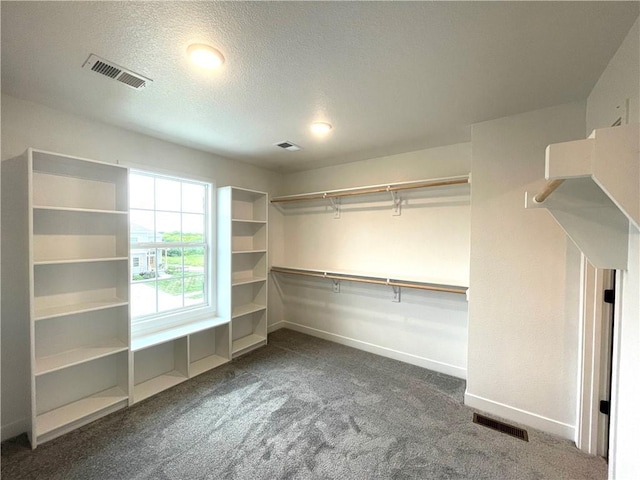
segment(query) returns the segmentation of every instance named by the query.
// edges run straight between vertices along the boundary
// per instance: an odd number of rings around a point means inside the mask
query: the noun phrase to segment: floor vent
[[[132,88],[137,89],[143,88],[152,81],[152,80],[116,64],[91,54],[81,68],[89,69],[94,72],[118,81]]]
[[[473,422],[487,427],[509,435],[528,442],[528,435],[527,431],[521,428],[510,425],[494,419],[492,419],[476,413],[474,413],[473,418]]]

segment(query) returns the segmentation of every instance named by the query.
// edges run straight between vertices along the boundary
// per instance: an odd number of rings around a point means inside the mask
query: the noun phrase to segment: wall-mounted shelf
[[[340,218],[341,200],[343,198],[357,196],[387,195],[391,201],[393,214],[400,215],[402,199],[398,192],[413,190],[460,185],[466,185],[470,183],[470,175],[448,177],[407,182],[400,182],[385,184],[324,191],[275,197],[271,199],[271,203],[276,204],[283,204],[310,201],[327,200],[333,210],[335,218]]]
[[[537,194],[525,193],[525,208],[546,208],[566,233],[596,268],[627,269],[629,223],[640,229],[640,149],[639,126],[637,124],[596,130],[587,139],[551,145],[546,148],[545,173],[548,182]]]
[[[271,266],[271,272],[283,274],[313,277],[331,280],[334,284],[334,291],[339,293],[339,282],[344,281],[363,283],[387,286],[393,288],[393,301],[400,302],[400,288],[407,288],[440,292],[466,295],[468,291],[468,287],[421,282],[387,278],[383,277],[324,271],[285,267]]]

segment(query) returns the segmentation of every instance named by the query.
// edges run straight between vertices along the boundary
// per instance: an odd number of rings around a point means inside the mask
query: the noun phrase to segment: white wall
[[[407,203],[403,205],[401,216],[392,216],[390,195],[384,195],[375,200],[361,198],[342,201],[341,218],[334,219],[330,208],[322,203],[290,205],[283,208],[280,216],[284,249],[279,258],[272,258],[272,264],[278,265],[464,285],[468,285],[469,233],[469,186],[458,186],[404,193]],[[401,303],[392,303],[392,288],[342,282],[340,293],[333,293],[331,281],[277,275],[279,291],[284,301],[283,324],[271,327],[284,326],[463,378],[466,374],[466,348],[467,306],[465,296],[403,289]],[[458,144],[286,175],[283,190],[288,193],[299,193],[469,174],[470,144]]]
[[[622,309],[617,318],[618,322],[614,327],[615,344],[614,349],[614,369],[610,439],[609,477],[613,479],[631,479],[640,478],[640,458],[638,454],[637,432],[640,427],[640,383],[639,379],[640,365],[640,263],[640,233],[630,224],[628,259],[628,269],[621,272]],[[625,99],[630,99],[629,123],[640,123],[640,17],[638,18],[587,99],[587,133],[596,128],[608,127],[619,117],[620,105],[624,105]]]
[[[524,194],[526,190],[535,191],[544,185],[545,148],[547,144],[584,138],[585,107],[581,102],[554,107],[477,124],[472,127],[472,161],[471,240],[468,363],[466,403],[483,411],[573,439],[576,410],[576,377],[577,373],[579,252],[545,210],[524,210]]]
[[[640,16],[630,30],[623,42],[594,87],[588,98],[587,105],[587,136],[593,129],[609,127],[621,116],[624,123],[637,123],[640,116],[640,85],[639,81],[640,73]]]
[[[211,180],[219,187],[231,185],[269,192],[280,191],[281,175],[243,163],[223,158],[204,152],[188,148],[52,109],[3,94],[1,107],[2,123],[2,161],[22,154],[29,147],[114,163],[118,163]],[[2,440],[26,431],[28,384],[23,380],[28,379],[28,319],[3,319],[2,332]],[[269,295],[274,307],[279,312],[279,296]]]

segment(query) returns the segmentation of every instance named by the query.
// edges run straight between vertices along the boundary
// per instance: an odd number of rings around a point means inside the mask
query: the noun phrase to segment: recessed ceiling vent
[[[289,141],[282,141],[284,142],[279,142],[274,144],[274,145],[289,151],[298,151],[302,149],[301,147]]]
[[[152,80],[107,60],[101,58],[93,54],[91,54],[81,67],[87,69],[118,81],[134,89],[141,89],[145,87],[147,83],[153,82]]]

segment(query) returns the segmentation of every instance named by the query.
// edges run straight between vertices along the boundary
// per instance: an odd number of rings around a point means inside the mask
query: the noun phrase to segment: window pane
[[[196,305],[203,304],[205,300],[204,289],[205,282],[204,280],[204,276],[188,276],[190,277],[185,277],[184,282],[185,297],[184,300],[185,306],[191,306]]]
[[[133,210],[130,210],[130,235],[131,243],[147,243],[154,242],[154,215],[153,211]]]
[[[164,259],[163,262],[164,268],[162,274],[163,277],[181,277],[183,274],[183,257],[184,253],[182,248],[172,248],[168,249],[159,249],[159,252],[163,252]]]
[[[168,279],[158,280],[158,312],[177,309],[183,306],[183,278],[172,278]]]
[[[203,275],[205,272],[205,253],[204,248],[199,247],[197,248],[184,248],[184,267],[185,275]]]
[[[154,279],[156,278],[156,274],[155,249],[131,249],[132,267],[131,272],[133,282]]]
[[[182,211],[194,213],[204,213],[205,204],[205,188],[203,185],[199,185],[187,183],[182,183]]]
[[[156,210],[175,211],[180,211],[181,207],[181,184],[179,181],[157,178],[156,181]]]
[[[156,294],[155,281],[142,282],[136,282],[131,285],[131,314],[135,317],[156,313]]]
[[[204,243],[204,215],[194,214],[183,214],[182,221],[183,241],[187,242]]]
[[[174,213],[156,212],[156,241],[166,243],[176,243],[181,242],[181,217],[179,213]]]
[[[154,178],[145,175],[131,174],[129,180],[130,208],[153,209],[154,207]]]

